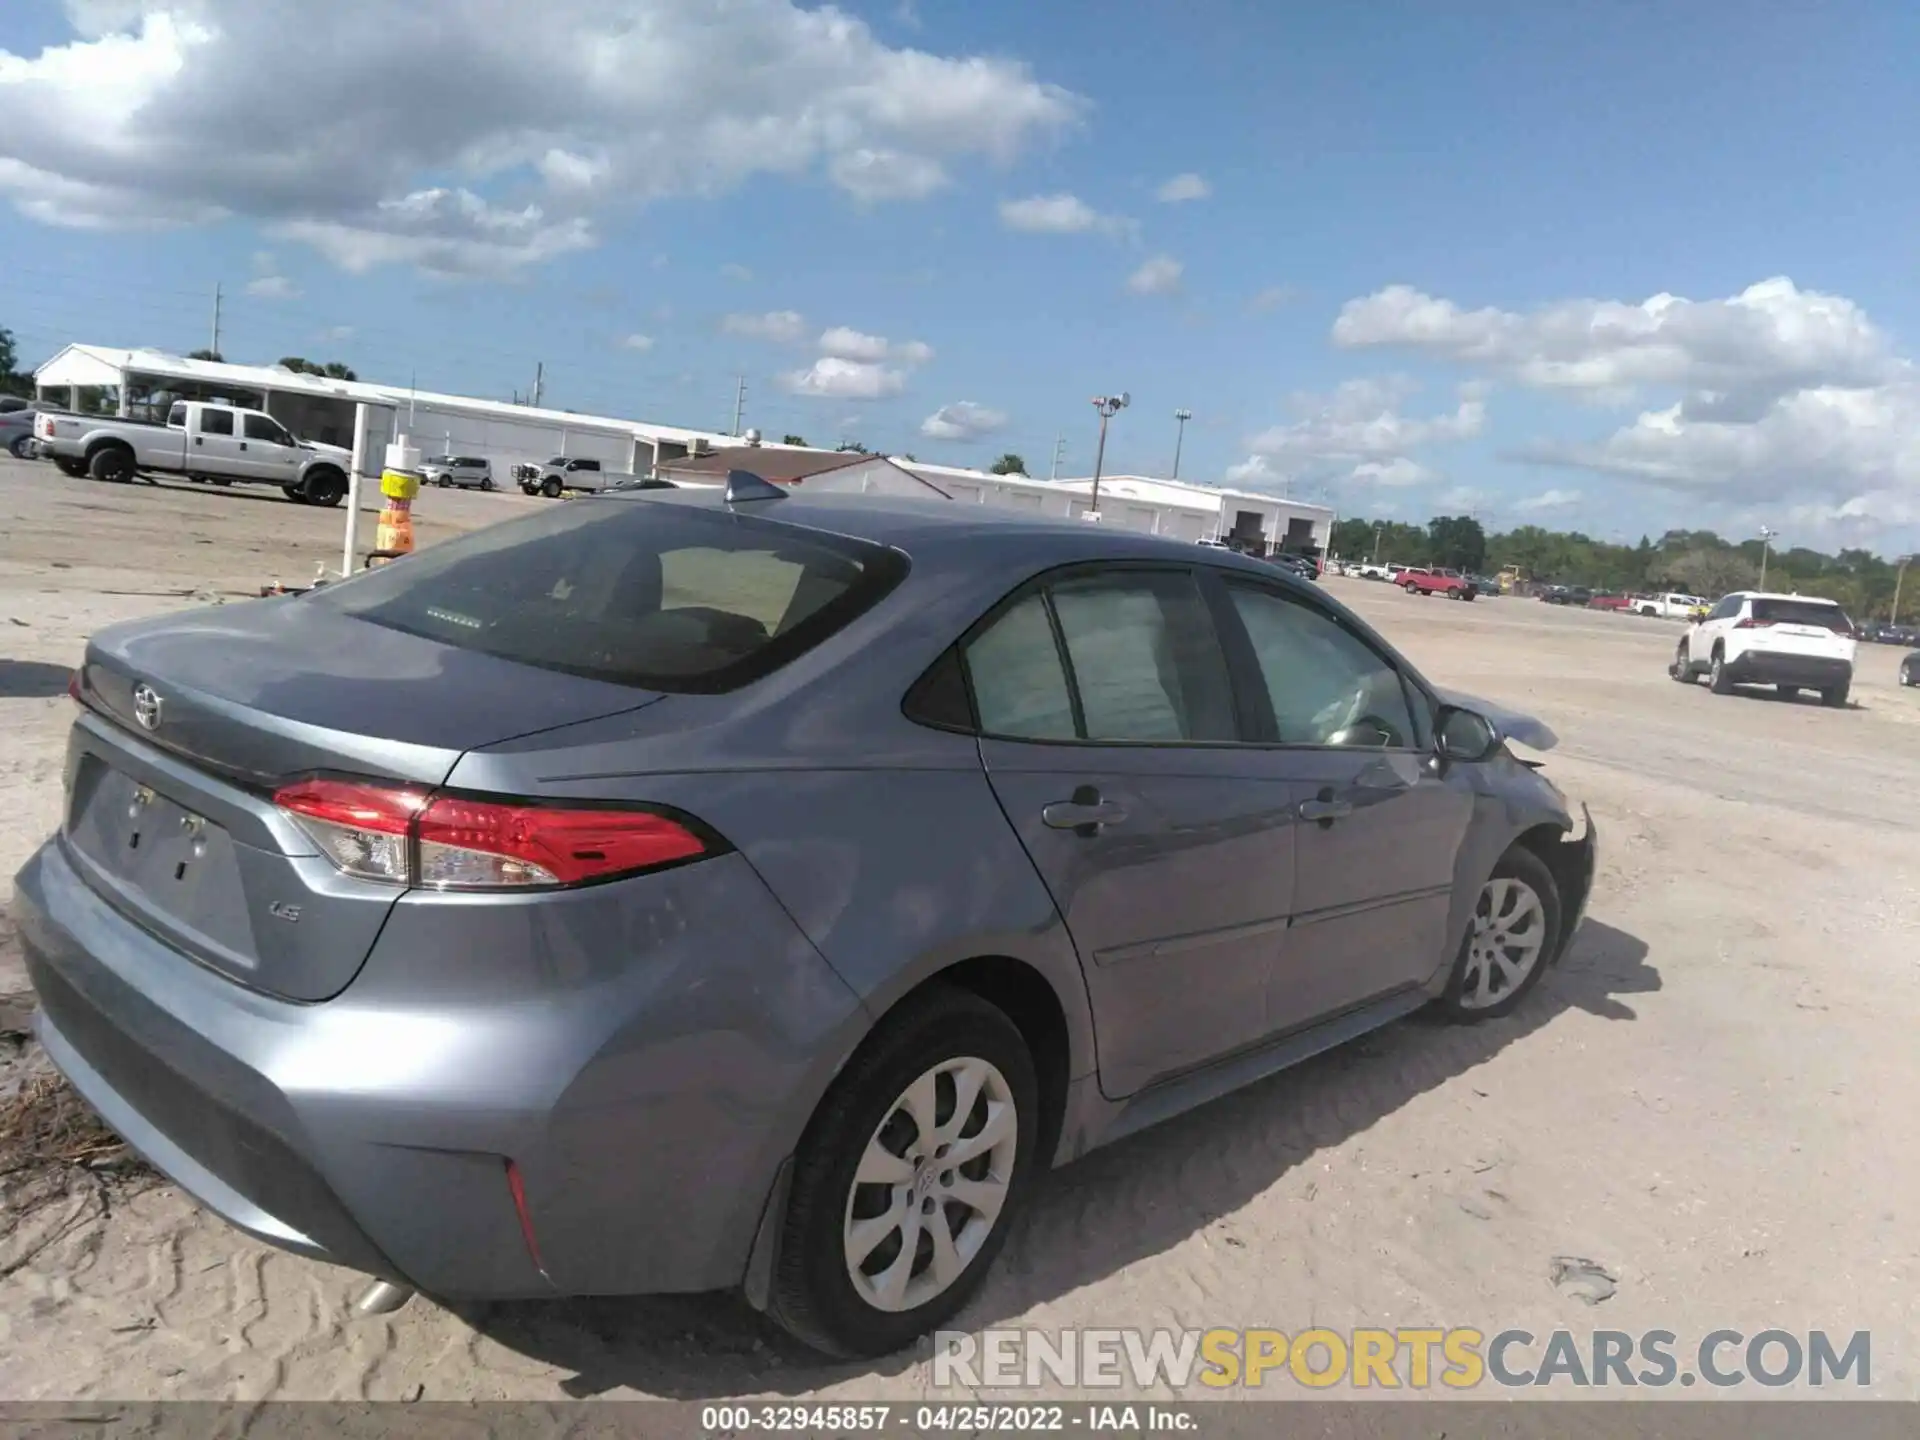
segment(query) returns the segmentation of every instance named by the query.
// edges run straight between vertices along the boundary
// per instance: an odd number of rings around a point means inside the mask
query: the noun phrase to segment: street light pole
[[[1778,532],[1762,525],[1759,532],[1763,545],[1763,550],[1758,589],[1764,591],[1766,587],[1766,576],[1768,565],[1769,548],[1771,539],[1777,538]]]
[[[1373,548],[1369,563],[1377,563],[1378,553],[1384,522],[1377,522],[1375,527]]]
[[[1897,557],[1896,585],[1889,618],[1889,626],[1897,626],[1899,622],[1899,610],[1904,577],[1908,566],[1915,557],[1910,554]]]
[[[1111,417],[1130,403],[1130,393],[1123,392],[1116,396],[1096,396],[1091,400],[1100,417],[1100,426],[1092,484],[1090,509],[1086,518],[1097,522],[1100,516],[1100,487],[1108,422]]]
[[[1174,412],[1174,417],[1178,423],[1176,446],[1171,477],[1174,481],[1178,479],[1184,434],[1185,423],[1193,417],[1190,409],[1180,408]]]

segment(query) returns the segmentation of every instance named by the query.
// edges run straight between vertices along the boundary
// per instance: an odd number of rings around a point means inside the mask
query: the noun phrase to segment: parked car
[[[1636,597],[1632,607],[1635,614],[1652,618],[1689,619],[1699,610],[1708,606],[1708,602],[1701,597],[1681,592],[1665,592],[1659,594]]]
[[[423,482],[439,487],[476,488],[489,491],[495,488],[490,462],[481,457],[443,455],[432,458],[422,463],[421,471]]]
[[[1317,582],[1319,578],[1319,567],[1316,561],[1309,556],[1280,552],[1269,557],[1272,563],[1303,579]]]
[[[1477,596],[1486,597],[1496,597],[1504,593],[1497,578],[1480,575],[1472,575],[1467,578],[1473,586]]]
[[[1590,595],[1586,608],[1622,612],[1629,610],[1634,605],[1634,597],[1625,595],[1601,592]]]
[[[31,459],[36,449],[34,429],[36,410],[22,407],[0,412],[0,448],[16,459]]]
[[[1477,597],[1475,587],[1456,570],[1411,567],[1401,572],[1396,581],[1408,594],[1439,595],[1456,600],[1471,601]]]
[[[1547,603],[1552,604],[1583,607],[1589,603],[1594,593],[1585,586],[1564,586],[1556,585],[1548,588],[1540,597]]]
[[[1396,568],[1371,562],[1348,566],[1348,573],[1359,578],[1376,581],[1390,581]]]
[[[1853,625],[1839,604],[1830,600],[1786,594],[1736,592],[1721,599],[1680,641],[1668,670],[1673,679],[1690,685],[1705,673],[1715,694],[1727,694],[1744,684],[1770,684],[1790,698],[1802,689],[1816,690],[1828,706],[1845,706],[1849,696],[1856,651]]]
[[[723,495],[672,489],[586,499],[462,536],[308,593],[140,620],[96,632],[77,675],[65,823],[19,872],[13,905],[48,1055],[118,1133],[207,1207],[270,1244],[371,1273],[396,1288],[475,1300],[740,1288],[807,1344],[844,1357],[896,1351],[953,1315],[980,1285],[1040,1172],[1429,1004],[1463,1022],[1509,1013],[1566,949],[1587,904],[1596,833],[1544,774],[1508,749],[1555,744],[1541,722],[1438,687],[1349,609],[1257,560],[1112,528],[872,495],[803,497],[732,481]]]
[[[566,490],[588,493],[596,493],[636,479],[630,472],[618,472],[605,469],[599,460],[586,457],[561,457],[552,458],[543,466],[518,465],[514,467],[514,477],[525,494],[557,498]]]
[[[1904,657],[1899,668],[1898,677],[1900,685],[1909,687],[1920,686],[1920,650],[1915,650]]]
[[[127,482],[140,475],[173,474],[220,483],[261,483],[279,486],[290,500],[333,507],[347,494],[349,450],[298,440],[267,412],[207,402],[175,401],[164,424],[127,419],[42,412],[34,425],[38,448],[70,475],[86,474],[100,481]]]

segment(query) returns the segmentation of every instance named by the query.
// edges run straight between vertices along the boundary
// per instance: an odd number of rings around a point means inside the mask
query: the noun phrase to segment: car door
[[[1115,566],[1062,571],[1011,599],[967,641],[962,654],[981,729],[980,749],[988,780],[1066,922],[1088,981],[1103,1092],[1116,1098],[1259,1041],[1268,1031],[1266,993],[1277,950],[1284,944],[1293,888],[1291,789],[1263,779],[1256,754],[1240,742],[1243,723],[1210,611],[1191,569]]]
[[[1295,1029],[1429,979],[1447,959],[1448,921],[1457,860],[1473,813],[1473,791],[1457,773],[1450,777],[1432,762],[1430,706],[1388,655],[1335,611],[1254,578],[1234,575],[1221,578],[1238,633],[1228,627],[1229,652],[1239,646],[1258,675],[1271,778],[1295,786],[1296,814],[1294,901],[1287,943],[1276,952],[1267,999],[1268,1016],[1277,1030]]]
[[[1745,595],[1737,593],[1723,598],[1713,606],[1703,620],[1694,628],[1689,638],[1689,659],[1691,664],[1702,667],[1708,665],[1716,639],[1722,637],[1742,607]]]
[[[295,483],[299,477],[299,468],[305,454],[297,445],[290,433],[269,415],[252,412],[241,414],[240,462],[251,478],[272,481],[283,485]]]
[[[239,444],[235,413],[229,408],[204,405],[198,412],[198,421],[190,436],[184,467],[188,473],[203,473],[224,478],[245,475]]]

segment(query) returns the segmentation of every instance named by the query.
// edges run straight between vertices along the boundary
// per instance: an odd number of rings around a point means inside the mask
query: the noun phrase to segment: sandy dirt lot
[[[1853,709],[1711,694],[1664,677],[1677,625],[1502,599],[1462,606],[1341,580],[1329,582],[1440,681],[1537,712],[1563,737],[1548,769],[1600,824],[1603,861],[1586,929],[1566,962],[1513,1018],[1465,1030],[1413,1019],[1052,1175],[966,1323],[1053,1326],[1450,1326],[1677,1331],[1684,1348],[1711,1329],[1872,1332],[1872,1394],[1920,1395],[1920,1108],[1920,850],[1912,820],[1920,783],[1920,694],[1894,685],[1895,651],[1863,645]],[[64,1201],[15,1226],[0,1248],[0,1398],[483,1398],[812,1396],[918,1398],[932,1386],[924,1355],[868,1366],[822,1366],[727,1296],[502,1306],[458,1316],[423,1301],[382,1320],[349,1317],[356,1276],[269,1251],[208,1218],[165,1184],[111,1199],[77,1183]],[[0,900],[14,870],[58,820],[67,674],[91,629],[118,618],[241,599],[272,578],[301,581],[338,552],[342,517],[236,491],[102,486],[0,459]],[[421,543],[550,501],[432,491],[420,502]],[[1552,1282],[1552,1261],[1588,1258],[1618,1277],[1613,1296],[1594,1307]],[[0,994],[19,987],[11,932],[0,928]],[[36,1062],[16,1039],[13,1074]]]

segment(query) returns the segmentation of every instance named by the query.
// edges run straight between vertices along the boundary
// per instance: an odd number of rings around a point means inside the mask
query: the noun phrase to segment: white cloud
[[[1072,194],[1059,193],[1001,202],[998,208],[1002,223],[1009,229],[1032,233],[1070,234],[1097,231],[1108,234],[1124,233],[1132,228],[1132,223],[1122,217],[1103,214]]]
[[[1156,255],[1146,261],[1127,278],[1125,289],[1136,295],[1158,295],[1172,293],[1179,289],[1184,271],[1184,263],[1165,255]]]
[[[962,401],[942,406],[920,424],[920,434],[932,439],[957,442],[974,441],[1003,428],[1009,417],[1004,413],[969,401]]]
[[[356,333],[355,327],[346,325],[338,325],[327,328],[320,332],[319,338],[333,342],[342,342],[352,339]]]
[[[1208,198],[1212,192],[1210,184],[1201,176],[1195,173],[1187,172],[1170,178],[1157,189],[1156,198],[1163,203],[1182,203]]]
[[[1424,418],[1407,417],[1400,409],[1417,391],[1417,383],[1404,377],[1389,376],[1347,381],[1327,395],[1299,394],[1288,403],[1298,418],[1256,434],[1248,444],[1254,456],[1269,461],[1269,474],[1294,480],[1316,478],[1402,488],[1431,482],[1440,477],[1412,456],[1422,448],[1476,437],[1484,428],[1486,415],[1483,401],[1463,398],[1453,410]]]
[[[1920,372],[1853,301],[1774,277],[1724,299],[1697,301],[1662,293],[1638,304],[1599,300],[1566,301],[1525,312],[1486,308],[1471,310],[1402,285],[1347,303],[1333,329],[1334,340],[1348,347],[1393,346],[1471,365],[1492,377],[1606,406],[1642,405],[1636,419],[1597,440],[1539,442],[1514,452],[1517,458],[1618,477],[1731,505],[1795,506],[1838,522],[1910,523],[1920,512]]]
[[[651,350],[656,343],[652,337],[642,333],[633,333],[625,336],[619,342],[622,348],[642,352]]]
[[[783,377],[783,384],[794,394],[808,397],[850,400],[876,400],[899,394],[905,386],[903,372],[879,364],[847,360],[832,356],[823,356],[807,369],[791,372]]]
[[[752,314],[730,313],[721,320],[722,333],[783,344],[792,344],[802,340],[806,330],[805,318],[799,313],[791,310]]]
[[[431,274],[451,276],[504,276],[524,267],[596,244],[590,221],[582,217],[550,220],[538,204],[512,211],[492,204],[470,190],[436,188],[416,191],[338,220],[293,219],[270,226],[273,235],[309,244],[342,269],[357,274],[388,264],[409,264]]]
[[[754,277],[753,271],[749,267],[736,263],[729,263],[720,266],[720,273],[723,278],[742,283],[751,281]]]
[[[325,45],[298,45],[298,103],[288,101],[289,38],[312,28],[308,7],[291,0],[69,0],[73,39],[24,54],[0,50],[0,187],[26,215],[52,223],[116,229],[252,219],[345,265],[413,264],[490,273],[530,265],[594,241],[596,216],[619,205],[728,192],[759,177],[822,178],[865,202],[927,195],[964,162],[1003,163],[1080,123],[1087,104],[1012,59],[892,47],[846,10],[785,0],[738,0],[722,7],[681,0],[550,0],[538,6],[493,7],[478,25],[466,0],[329,0]],[[480,233],[459,205],[413,215],[405,202],[441,184],[504,216],[539,200],[514,237]],[[686,77],[705,76],[698,104],[687,104]]]
[[[245,293],[252,297],[266,299],[295,299],[300,293],[298,287],[284,275],[263,275],[250,280],[245,287]]]
[[[892,343],[885,337],[867,334],[842,325],[827,329],[818,339],[818,348],[823,356],[865,363],[876,363],[889,360],[906,365],[920,365],[932,360],[933,348],[920,340]]]
[[[1495,496],[1487,490],[1468,486],[1455,486],[1435,496],[1435,504],[1442,510],[1459,513],[1470,512],[1484,508]]]
[[[1297,297],[1297,292],[1293,287],[1285,285],[1273,285],[1265,288],[1256,293],[1249,302],[1249,308],[1257,312],[1271,311],[1287,304]]]
[[[1512,509],[1524,512],[1540,512],[1570,508],[1579,504],[1582,498],[1582,491],[1555,488],[1536,495],[1513,501]]]

